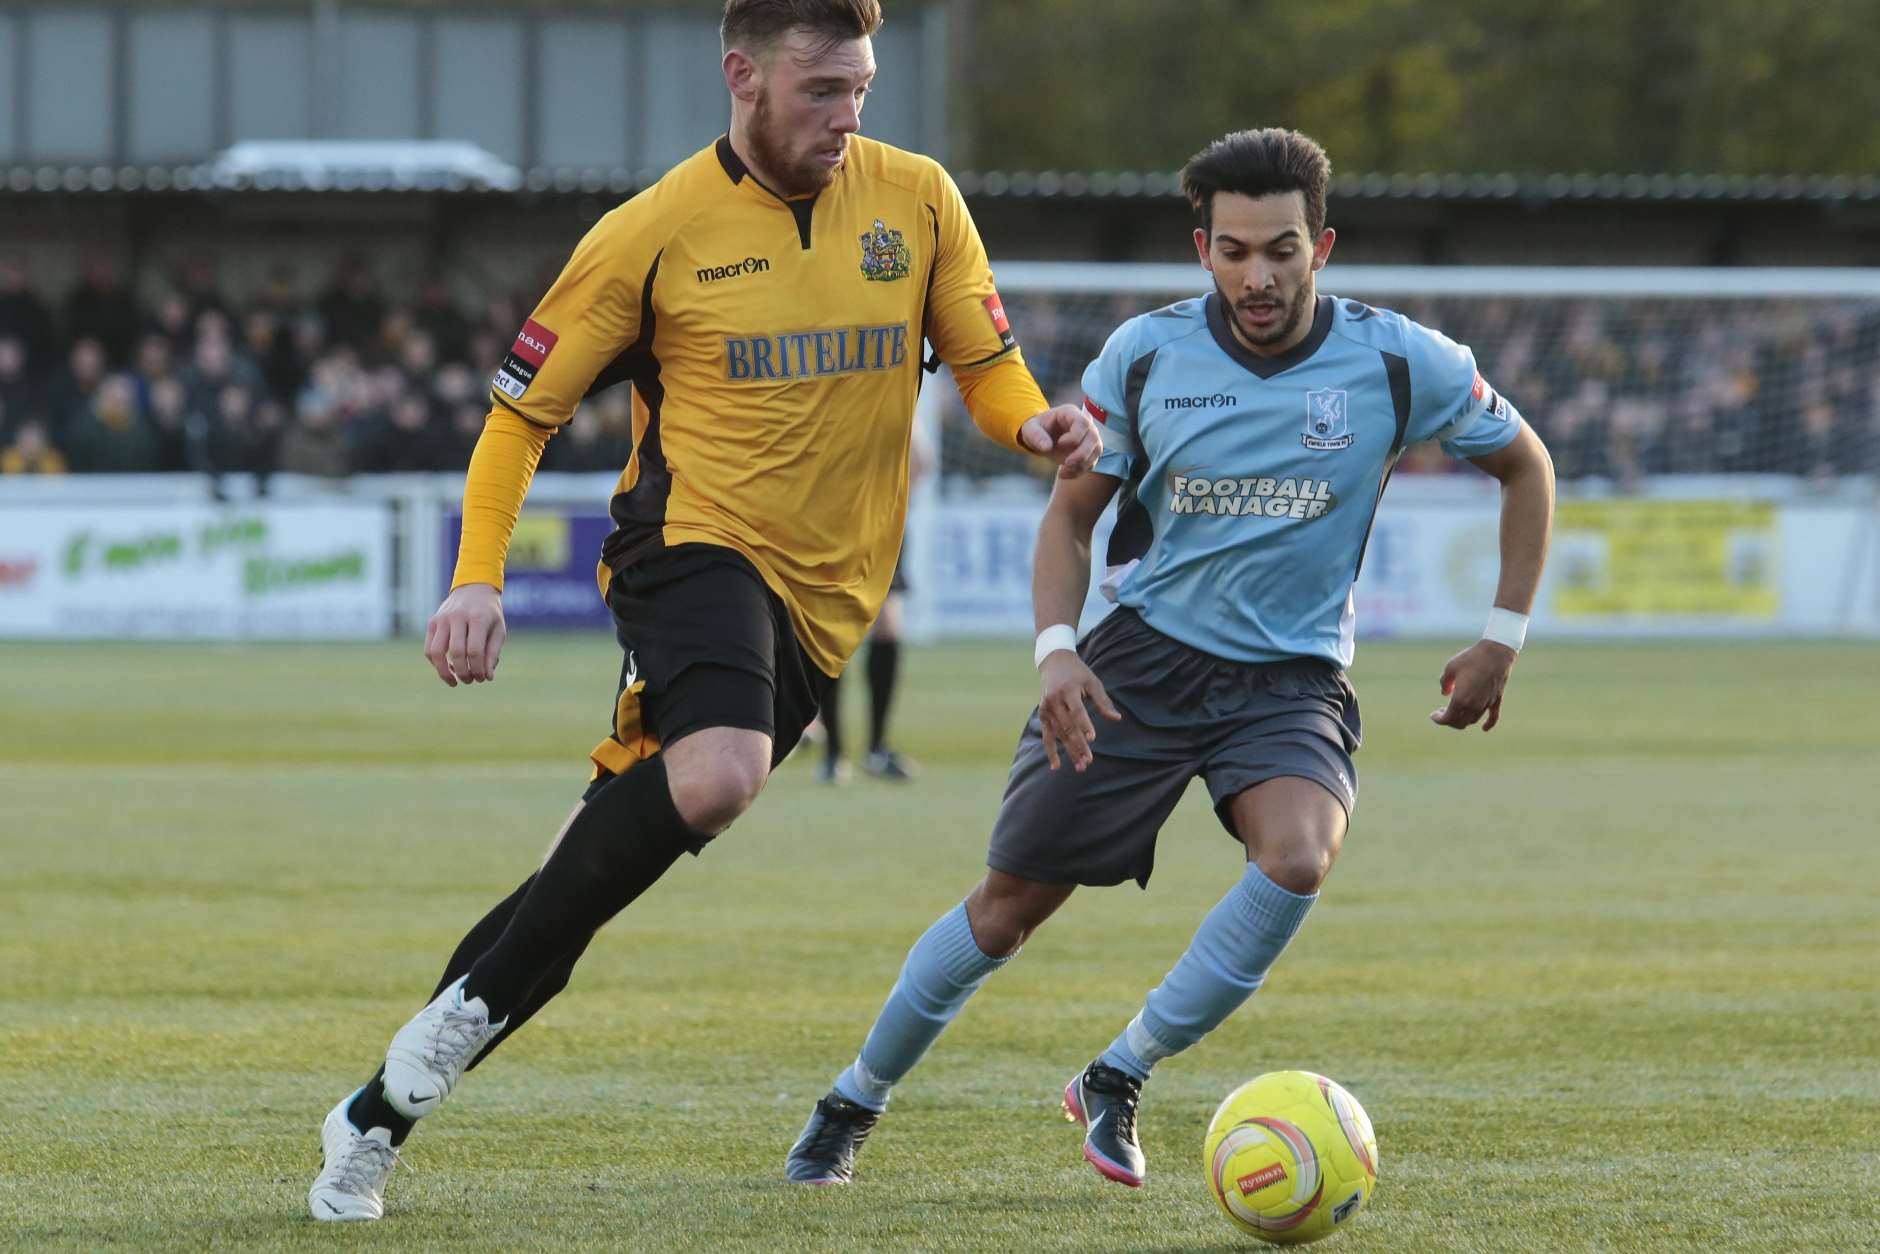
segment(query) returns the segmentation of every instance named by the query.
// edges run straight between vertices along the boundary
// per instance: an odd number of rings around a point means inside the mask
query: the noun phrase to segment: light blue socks
[[[877,1112],[885,1108],[892,1085],[901,1079],[917,1062],[986,978],[1016,954],[1001,958],[988,957],[976,946],[963,902],[936,921],[911,947],[898,979],[868,1035],[857,1059],[835,1080],[834,1089],[841,1096]]]
[[[1203,920],[1186,952],[1159,985],[1149,993],[1143,1008],[1102,1055],[1100,1061],[1144,1081],[1156,1063],[1195,1044],[1258,990],[1270,968],[1301,925],[1318,895],[1302,896],[1282,889],[1250,861],[1242,878]]]

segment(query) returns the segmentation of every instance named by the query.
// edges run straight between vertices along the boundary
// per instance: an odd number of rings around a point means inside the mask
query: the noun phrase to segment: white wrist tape
[[[1493,607],[1481,638],[1500,643],[1519,653],[1524,643],[1530,616],[1499,607]]]
[[[1068,624],[1055,624],[1044,629],[1037,637],[1034,653],[1034,666],[1041,666],[1043,662],[1051,653],[1061,650],[1075,651],[1077,640],[1076,628]]]

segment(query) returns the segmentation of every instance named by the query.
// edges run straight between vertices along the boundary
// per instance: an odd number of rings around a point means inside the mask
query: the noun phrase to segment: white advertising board
[[[1562,500],[1558,506],[1552,552],[1534,615],[1534,632],[1556,638],[1880,635],[1880,518],[1870,503],[1693,496]],[[1499,564],[1497,495],[1467,484],[1452,493],[1431,485],[1400,502],[1387,499],[1375,522],[1354,597],[1360,637],[1472,635],[1480,630],[1494,596]],[[1029,635],[1033,629],[1030,595],[1031,551],[1043,502],[955,502],[938,502],[917,522],[928,531],[913,548],[912,620],[924,635]],[[1094,564],[1101,570],[1107,520],[1092,543]],[[1084,614],[1085,629],[1103,612],[1093,594]]]
[[[253,501],[224,506],[202,503],[149,506],[0,504],[0,636],[58,638],[338,639],[386,636],[392,631],[392,511],[385,503],[279,504]]]

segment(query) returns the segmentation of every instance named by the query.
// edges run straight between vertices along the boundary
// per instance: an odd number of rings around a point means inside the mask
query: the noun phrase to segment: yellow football
[[[1232,1224],[1266,1241],[1287,1244],[1311,1242],[1348,1226],[1375,1190],[1378,1159],[1375,1136],[1369,1117],[1355,1098],[1336,1082],[1310,1071],[1279,1071],[1258,1076],[1231,1092],[1216,1110],[1204,1141],[1204,1165],[1212,1194]]]

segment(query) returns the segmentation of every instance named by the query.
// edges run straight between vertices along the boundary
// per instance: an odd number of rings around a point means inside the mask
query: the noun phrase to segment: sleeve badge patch
[[[558,336],[531,318],[526,321],[493,380],[493,387],[513,400],[521,400],[558,341]]]
[[[983,302],[996,332],[999,336],[1002,350],[1008,350],[1016,346],[1016,340],[1003,307],[1002,300],[996,292],[985,298]]]
[[[1092,399],[1086,397],[1084,401],[1084,409],[1099,423],[1107,426],[1107,412]]]

